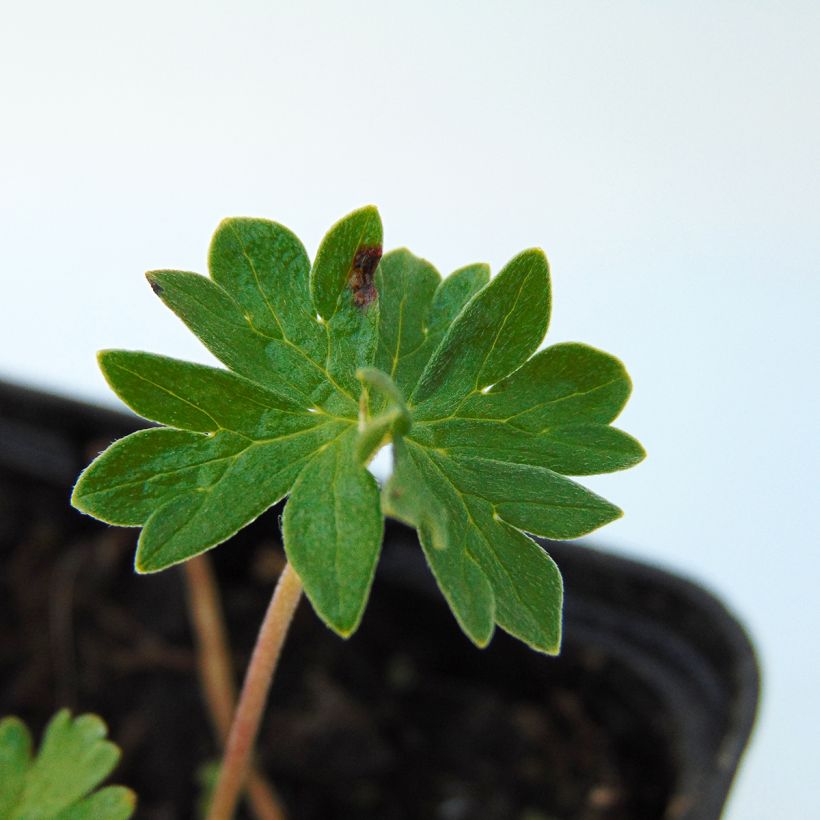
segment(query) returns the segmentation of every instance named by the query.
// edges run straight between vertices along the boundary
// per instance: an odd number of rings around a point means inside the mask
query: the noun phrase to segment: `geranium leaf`
[[[401,248],[382,257],[382,225],[376,208],[364,207],[336,222],[322,241],[312,266],[299,239],[280,224],[258,219],[229,219],[221,223],[211,244],[208,276],[168,270],[148,274],[155,291],[232,372],[140,352],[103,351],[99,363],[113,390],[136,412],[166,427],[139,432],[111,445],[81,476],[72,495],[75,506],[103,520],[141,528],[135,566],[144,573],[162,569],[222,542],[288,494],[283,520],[285,550],[319,616],[340,635],[349,635],[360,622],[373,578],[386,512],[417,528],[426,559],[460,626],[479,647],[488,643],[496,625],[542,652],[555,653],[560,643],[562,592],[560,574],[550,558],[526,533],[554,538],[576,538],[620,516],[618,508],[568,478],[623,469],[645,457],[639,442],[611,425],[629,396],[631,383],[622,364],[610,355],[581,344],[564,343],[536,352],[547,330],[551,307],[550,272],[544,253],[534,248],[516,255],[492,281],[486,264],[470,265],[443,279],[430,263]],[[395,470],[381,492],[365,467],[381,446],[393,441]]]
[[[372,475],[361,467],[354,455],[356,431],[348,430],[333,447],[325,446],[310,460],[294,485],[283,515],[283,530],[285,547],[288,558],[304,584],[306,593],[320,617],[335,631],[346,638],[359,624],[372,581],[383,535],[383,518],[380,508],[379,489]]]
[[[0,818],[9,818],[25,786],[27,771],[30,765],[32,742],[28,729],[19,719],[11,717],[0,720]]]
[[[345,289],[350,289],[361,307],[369,303],[374,299],[373,277],[382,254],[382,224],[377,209],[370,205],[353,212],[333,225],[320,244],[310,275],[310,288],[316,310],[327,323],[344,303],[339,300]]]
[[[445,327],[422,372],[404,380],[411,423],[408,433],[394,436],[394,471],[381,496],[384,511],[416,527],[431,568],[460,625],[478,646],[489,640],[494,623],[539,651],[554,654],[560,649],[562,582],[553,560],[524,533],[560,539],[579,537],[621,516],[620,509],[564,476],[607,472],[632,466],[645,456],[638,441],[609,425],[627,400],[632,385],[620,361],[583,344],[561,344],[535,354],[548,325],[550,306],[549,268],[542,253],[534,249],[516,256],[489,285],[465,289],[456,277],[434,285],[430,265],[404,252],[399,256],[388,255],[381,274],[384,305],[393,305],[391,324],[384,315],[378,362],[400,374],[418,369],[418,353],[439,328]],[[482,283],[483,267],[458,272]],[[395,328],[399,317],[411,320],[400,338]],[[465,295],[436,303],[436,296],[448,293]]]
[[[358,625],[372,578],[383,525],[378,490],[371,475],[355,458],[360,387],[356,371],[371,366],[377,342],[378,300],[373,281],[381,252],[381,222],[374,208],[364,208],[337,222],[323,242],[312,269],[300,241],[283,226],[263,220],[231,219],[221,222],[209,249],[210,278],[191,273],[164,271],[149,273],[149,280],[160,298],[179,315],[215,355],[236,372],[184,362],[144,352],[102,351],[98,361],[112,389],[138,414],[167,426],[141,431],[114,443],[86,469],[76,484],[71,501],[83,511],[110,523],[141,527],[135,564],[139,572],[159,571],[221,543],[299,486],[289,519],[300,512],[300,496],[309,506],[322,476],[333,466],[335,497],[349,501],[350,516],[337,520],[340,542],[333,547],[324,542],[312,546],[338,552],[336,566],[343,568],[345,585],[334,608],[316,589],[325,589],[303,565],[304,541],[296,540],[292,550],[310,596],[323,616],[345,635]],[[328,538],[332,527],[320,508],[316,520]],[[345,555],[355,542],[358,546],[355,556]]]
[[[309,290],[310,261],[301,242],[290,230],[274,222],[260,219],[233,218],[222,220],[212,240],[209,255],[209,267],[212,279],[226,290],[249,316],[253,327],[270,337],[280,338],[302,351],[312,360],[323,366],[327,355],[327,338],[323,326],[317,322]]]
[[[443,279],[436,291],[430,310],[429,327],[435,349],[457,316],[471,298],[490,282],[490,267],[485,263],[475,263],[458,269]]]
[[[102,820],[126,820],[133,814],[136,801],[131,790],[118,786],[111,786],[103,789],[65,809],[56,816],[56,820]]]
[[[464,506],[451,484],[442,478],[423,449],[398,436],[394,442],[394,472],[383,491],[382,502],[385,512],[415,527],[429,565],[460,626],[476,645],[485,646],[492,636],[495,617],[495,600],[490,583],[468,548],[469,522]]]
[[[246,440],[238,451],[218,459],[219,475],[209,474],[194,488],[177,496],[152,513],[146,522],[139,538],[136,562],[137,571],[154,572],[183,561],[226,540],[286,495],[301,471],[318,450],[337,439],[350,425],[331,421],[297,433],[288,433],[270,439]]]
[[[117,441],[93,461],[80,477],[72,493],[72,503],[76,508],[105,522],[121,526],[143,526],[153,512],[179,496],[195,491],[201,486],[210,486],[221,478],[231,460],[245,450],[247,442],[243,436],[229,435],[209,436],[194,432],[164,428],[136,432]]]
[[[269,336],[252,325],[251,318],[225,290],[208,278],[194,273],[175,271],[153,271],[146,275],[154,291],[185,323],[214,355],[235,372],[305,406],[322,405],[332,391],[325,370],[314,362],[305,352],[284,341],[280,336]]]
[[[509,376],[495,384],[487,393],[470,396],[459,409],[457,414],[460,418],[501,419],[530,432],[536,432],[559,425],[586,422],[608,424],[617,417],[630,395],[631,382],[622,363],[613,356],[583,344],[563,343],[541,350]]]
[[[455,318],[470,298],[489,281],[489,267],[482,264],[472,265],[461,269],[442,280],[438,272],[429,262],[413,255],[408,249],[401,249],[385,254],[376,277],[380,295],[379,345],[375,365],[389,375],[406,397],[412,393],[427,362]]]
[[[479,393],[523,364],[535,350],[545,334],[549,319],[550,301],[549,267],[542,251],[534,249],[519,254],[484,288],[460,312],[427,365],[411,398],[412,403],[418,405],[417,418],[429,419],[449,415],[468,397]]]
[[[643,449],[635,439],[622,431],[607,425],[591,423],[559,426],[532,433],[518,429],[508,421],[454,418],[431,422],[417,431],[430,445],[455,455],[494,459],[511,463],[541,465],[564,475],[578,476],[610,472],[628,468],[640,462],[645,456]]]
[[[379,303],[375,279],[382,253],[382,224],[377,210],[371,206],[355,211],[332,226],[319,247],[315,261],[310,273],[310,287],[316,309],[327,326],[329,350],[327,361],[328,377],[339,390],[351,396],[357,395],[359,387],[355,379],[356,369],[372,365],[378,341]]]
[[[582,536],[620,517],[622,513],[617,507],[584,487],[546,468],[473,457],[469,458],[447,457],[432,449],[429,457],[462,498],[479,498],[488,504],[494,516],[517,528],[534,534],[556,539],[568,539]]]
[[[145,418],[177,428],[202,432],[216,432],[223,429],[258,437],[273,434],[291,419],[298,418],[300,427],[305,425],[304,407],[251,381],[224,370],[143,352],[108,350],[98,353],[99,365],[108,383],[117,395],[134,411]]]
[[[107,820],[125,820],[133,814],[135,803],[134,793],[122,787],[107,787],[93,794],[93,790],[111,773],[119,758],[119,749],[105,738],[106,726],[97,716],[88,714],[72,719],[68,710],[62,710],[55,715],[47,726],[38,754],[33,757],[31,736],[23,723],[16,718],[0,720],[0,820],[83,820],[103,817]]]
[[[388,374],[405,395],[409,395],[430,355],[426,349],[428,320],[433,297],[441,281],[438,271],[427,261],[415,256],[408,249],[397,249],[384,256],[377,275],[377,284],[380,294],[380,312],[379,343],[375,361],[376,367]]]

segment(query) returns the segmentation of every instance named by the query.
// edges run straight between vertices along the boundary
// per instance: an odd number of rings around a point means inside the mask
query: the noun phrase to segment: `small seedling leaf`
[[[373,477],[355,458],[356,430],[350,429],[345,432],[334,446],[325,446],[300,474],[292,489],[283,517],[283,532],[288,558],[299,576],[319,616],[342,636],[349,636],[359,624],[372,581],[383,535],[383,517],[380,507],[379,489]]]
[[[286,550],[317,612],[340,634],[349,635],[362,617],[384,528],[377,486],[357,453],[361,385],[356,372],[372,366],[378,341],[379,309],[375,277],[381,255],[382,229],[378,211],[367,206],[334,224],[322,243],[312,268],[300,241],[285,227],[262,219],[227,219],[219,225],[209,251],[210,277],[179,271],[156,271],[147,275],[155,292],[232,372],[137,351],[104,350],[99,356],[100,367],[111,387],[135,413],[166,426],[135,433],[113,444],[84,471],[73,490],[72,503],[81,510],[113,524],[141,527],[135,563],[138,572],[156,572],[188,559],[224,541],[292,491],[285,517]]]
[[[460,625],[477,645],[487,644],[495,624],[539,651],[555,655],[560,648],[563,581],[550,556],[525,533],[557,539],[577,538],[621,516],[620,509],[567,477],[607,472],[632,466],[645,456],[638,441],[609,425],[623,407],[632,386],[619,360],[585,345],[564,343],[534,354],[546,331],[551,303],[548,265],[542,251],[530,250],[516,256],[493,281],[450,310],[451,324],[428,357],[407,405],[413,422],[407,434],[394,438],[394,472],[383,492],[383,510],[417,528],[427,560]],[[401,276],[394,281],[384,277],[383,298],[386,304],[411,291]],[[396,350],[395,336],[387,333],[379,351]],[[403,266],[421,265],[404,255]]]
[[[96,817],[111,820],[125,820],[133,815],[136,800],[133,792],[123,787],[111,786],[93,792],[111,772],[119,759],[119,749],[105,738],[106,726],[97,716],[88,714],[73,719],[67,709],[55,714],[46,728],[38,753],[32,754],[32,740],[27,728],[19,719],[11,717],[0,720],[0,820],[91,820]]]
[[[342,219],[325,235],[312,266],[299,240],[281,224],[255,219],[223,220],[210,244],[210,277],[172,270],[149,273],[153,289],[231,371],[141,352],[102,351],[99,363],[111,387],[135,412],[165,426],[138,432],[115,443],[89,466],[74,488],[73,503],[82,510],[112,524],[142,527],[135,564],[141,573],[161,570],[221,543],[288,494],[283,520],[285,550],[319,616],[341,636],[352,634],[361,620],[378,559],[385,512],[417,528],[428,563],[460,626],[479,647],[488,643],[497,625],[541,652],[557,653],[561,634],[562,582],[554,562],[527,534],[575,539],[618,517],[621,510],[569,478],[628,468],[645,457],[639,442],[611,425],[630,395],[631,383],[622,363],[610,355],[582,344],[564,343],[536,352],[547,330],[551,306],[550,273],[544,252],[534,248],[516,255],[492,281],[486,264],[469,265],[443,279],[431,264],[403,248],[382,256],[382,225],[376,208],[364,207]],[[393,442],[394,473],[381,491],[365,467],[381,446]]]

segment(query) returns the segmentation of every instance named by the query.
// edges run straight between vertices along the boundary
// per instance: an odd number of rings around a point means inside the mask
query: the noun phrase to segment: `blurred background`
[[[816,769],[820,560],[818,498],[820,179],[820,6],[815,2],[566,3],[548,2],[377,2],[92,3],[7,5],[0,28],[0,225],[0,378],[111,406],[116,404],[96,368],[94,352],[103,346],[145,349],[208,363],[210,355],[152,294],[141,273],[160,266],[204,272],[209,235],[224,215],[266,216],[289,225],[313,254],[325,229],[342,214],[371,201],[382,210],[387,246],[406,245],[447,272],[472,261],[489,261],[495,271],[524,246],[542,245],[554,271],[551,341],[579,340],[613,351],[626,362],[636,389],[619,425],[641,438],[650,456],[639,469],[587,482],[624,508],[627,515],[595,537],[595,543],[678,570],[717,591],[753,632],[764,669],[764,693],[759,725],[726,813],[730,820],[808,817],[820,798]]]

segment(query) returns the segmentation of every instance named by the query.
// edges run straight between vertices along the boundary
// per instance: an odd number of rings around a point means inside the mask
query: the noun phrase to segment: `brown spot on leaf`
[[[378,294],[373,281],[374,275],[382,255],[382,246],[363,246],[359,248],[354,256],[352,268],[348,279],[348,283],[352,291],[354,304],[360,307],[364,307],[372,303],[377,298]]]
[[[150,286],[153,292],[157,295],[161,295],[164,289],[162,287],[156,280],[151,277],[147,277]]]

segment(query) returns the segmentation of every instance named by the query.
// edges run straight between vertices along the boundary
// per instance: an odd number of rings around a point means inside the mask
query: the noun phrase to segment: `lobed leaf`
[[[436,269],[427,261],[415,256],[408,249],[398,249],[384,256],[377,275],[377,284],[380,294],[379,346],[376,357],[376,366],[391,377],[405,396],[411,395],[425,366],[455,318],[470,298],[489,282],[489,267],[482,264],[472,265],[458,270],[443,280]]]
[[[548,324],[550,304],[549,267],[542,251],[534,249],[519,254],[484,288],[476,294],[457,317],[428,363],[411,398],[411,403],[417,405],[416,418],[423,419],[439,418],[452,414],[466,398],[479,393],[523,364],[542,340]]]
[[[314,361],[302,350],[279,336],[270,336],[254,326],[250,314],[246,314],[224,289],[209,279],[199,274],[175,271],[154,271],[146,275],[154,291],[167,306],[171,308],[217,358],[237,373],[305,407],[323,404],[332,392],[325,369]]]
[[[640,444],[625,433],[609,426],[627,400],[632,384],[618,359],[584,345],[562,344],[533,355],[547,328],[550,306],[549,270],[542,252],[535,250],[518,255],[492,282],[471,295],[466,305],[442,300],[449,310],[436,314],[430,295],[444,293],[449,280],[435,286],[427,264],[407,253],[387,256],[383,272],[383,329],[377,362],[397,375],[403,388],[410,384],[412,427],[405,437],[394,437],[394,473],[383,492],[384,511],[416,527],[430,567],[458,622],[475,643],[485,645],[495,624],[541,652],[558,653],[561,634],[562,581],[554,561],[524,533],[562,539],[579,537],[621,516],[621,510],[563,475],[584,475],[628,468],[645,457]],[[417,351],[448,321],[420,376]],[[420,304],[414,307],[406,303],[415,296]]]
[[[510,375],[494,385],[484,394],[470,396],[458,410],[459,418],[501,419],[530,432],[536,433],[551,427],[582,422],[605,424],[612,422],[621,411],[631,392],[631,382],[622,363],[613,356],[586,345],[575,343],[561,343],[538,352]]]
[[[317,322],[309,288],[310,262],[302,243],[290,230],[274,222],[262,219],[232,218],[223,220],[215,232],[209,252],[209,268],[212,279],[231,295],[250,318],[251,325],[268,336],[283,339],[305,353],[313,361],[323,366],[327,355],[327,338],[323,326]]]
[[[455,418],[431,423],[423,427],[417,426],[416,435],[431,446],[448,453],[465,457],[487,458],[510,463],[540,465],[565,475],[581,476],[622,470],[639,463],[645,456],[644,450],[636,440],[621,430],[602,424],[577,424],[546,429],[539,433],[530,433],[515,427],[505,421]]]
[[[430,263],[401,248],[382,257],[382,225],[376,208],[364,207],[339,220],[322,240],[312,267],[298,238],[278,223],[246,218],[225,220],[218,226],[209,253],[210,276],[162,270],[147,275],[155,291],[233,373],[141,352],[102,351],[99,364],[113,389],[136,412],[167,427],[139,432],[114,444],[81,475],[72,497],[75,506],[110,523],[142,527],[136,561],[139,572],[157,571],[219,544],[289,493],[283,519],[285,550],[319,616],[340,635],[350,635],[360,622],[378,557],[385,511],[416,527],[427,561],[460,625],[479,647],[488,643],[496,625],[542,652],[556,653],[561,639],[561,577],[550,557],[524,533],[557,538],[576,538],[620,516],[618,508],[567,478],[627,468],[645,457],[639,442],[611,425],[629,396],[631,383],[620,361],[583,344],[560,344],[536,353],[549,321],[551,297],[548,261],[538,248],[519,253],[491,282],[486,265],[470,265],[443,279]],[[394,441],[394,473],[381,492],[364,466],[380,447]]]
[[[339,307],[340,297],[346,289],[350,290],[362,306],[372,299],[373,276],[382,254],[383,233],[381,220],[376,207],[367,206],[353,212],[333,225],[322,241],[310,273],[310,289],[316,310],[326,322],[333,317]]]
[[[435,292],[430,309],[428,324],[428,341],[431,353],[435,350],[458,315],[471,298],[488,284],[490,279],[490,267],[484,263],[476,263],[458,269],[444,279]]]
[[[98,355],[99,365],[109,385],[123,402],[144,418],[170,426],[192,431],[215,432],[223,429],[258,437],[269,435],[296,417],[305,417],[304,409],[292,401],[251,381],[227,371],[147,353],[118,350],[103,350]]]
[[[352,547],[354,518],[339,519],[338,563],[349,581],[334,609],[317,589],[328,590],[307,570],[306,586],[322,615],[346,635],[358,624],[371,579],[383,521],[373,478],[354,457],[357,438],[358,368],[371,366],[378,339],[378,300],[373,281],[381,252],[381,221],[375,208],[363,208],[338,221],[323,240],[312,269],[301,242],[284,226],[265,220],[241,218],[224,220],[214,234],[209,253],[210,278],[179,271],[156,271],[147,275],[156,293],[234,373],[139,351],[102,351],[99,364],[112,389],[139,415],[168,426],[135,433],[113,444],[81,474],[71,500],[81,510],[110,523],[141,527],[135,564],[140,573],[162,570],[224,541],[298,486],[289,518],[298,517],[302,501],[316,490],[331,464],[337,470],[336,497],[369,510],[359,550],[352,557],[341,554]],[[291,548],[301,569],[305,543],[297,538]],[[318,516],[316,521],[327,530],[330,521]]]
[[[303,583],[307,595],[320,617],[334,630],[345,637],[353,633],[360,622],[372,582],[383,534],[383,523],[378,486],[370,473],[363,469],[355,457],[355,430],[348,430],[333,447],[327,446],[320,449],[301,472],[293,487],[284,512],[282,525],[287,556]]]
[[[103,817],[107,820],[125,820],[133,814],[136,799],[131,791],[122,787],[108,787],[92,794],[93,790],[111,773],[119,758],[119,749],[105,738],[106,726],[97,716],[88,714],[72,719],[68,710],[62,710],[53,717],[47,727],[38,753],[33,758],[31,737],[25,725],[16,718],[7,718],[0,722],[0,820],[83,820]]]
[[[351,397],[357,395],[359,386],[355,377],[356,369],[372,365],[378,343],[379,313],[379,302],[375,279],[382,252],[382,225],[377,210],[371,206],[355,211],[335,224],[321,242],[310,276],[311,290],[316,308],[327,325],[328,339],[327,375],[337,389]]]
[[[195,487],[178,495],[161,506],[147,519],[139,538],[135,565],[139,572],[154,572],[185,560],[228,539],[285,496],[301,471],[313,454],[339,437],[346,428],[343,424],[328,422],[313,428],[267,440],[249,441],[236,453],[220,461],[218,475],[210,474]]]
[[[425,531],[431,533],[430,548],[425,551],[435,576],[465,632],[480,646],[490,638],[492,621],[537,650],[553,654],[559,650],[561,629],[562,585],[558,569],[546,553],[514,527],[522,527],[521,508],[507,504],[508,497],[522,499],[533,506],[524,517],[529,531],[549,530],[551,537],[575,537],[620,512],[582,487],[540,468],[508,469],[510,465],[449,459],[410,440],[397,448],[396,469],[384,493],[384,509],[417,527],[423,544]],[[446,572],[457,559],[456,570],[468,566],[482,578],[479,584],[472,578],[471,585],[488,589],[490,601],[469,595],[459,571]],[[468,627],[490,616],[490,631],[476,632]],[[410,510],[401,515],[409,492],[411,496]],[[423,517],[414,516],[413,509],[420,509]],[[556,486],[564,495],[556,498]]]
[[[526,643],[535,650],[554,655],[559,652],[562,626],[563,584],[559,570],[548,554],[530,539],[496,516],[489,505],[481,502],[478,497],[466,496],[464,500],[472,524],[470,546],[473,555],[492,586],[495,600],[495,620],[503,630]]]
[[[105,522],[121,526],[143,526],[154,511],[179,496],[212,485],[220,479],[231,462],[246,450],[246,437],[227,434],[211,437],[188,431],[158,428],[136,432],[117,441],[93,461],[80,476],[73,491],[71,501],[76,508]]]
[[[415,384],[429,356],[426,346],[428,330],[427,326],[431,304],[441,280],[439,273],[429,262],[413,255],[408,249],[397,249],[385,255],[378,270],[376,282],[380,293],[380,311],[379,340],[375,363],[377,368],[389,375],[403,393],[408,396],[407,387]]]
[[[491,585],[468,548],[469,523],[463,505],[450,484],[442,478],[423,449],[404,439],[398,437],[394,442],[394,471],[382,494],[382,504],[385,512],[416,528],[425,556],[441,590],[462,629],[477,646],[487,646],[492,636],[495,618],[495,599]]]
[[[430,457],[462,496],[479,498],[488,503],[494,516],[517,528],[533,534],[555,539],[568,539],[580,537],[620,517],[623,513],[617,507],[584,487],[543,467],[524,465],[479,458],[444,457],[433,451]]]

